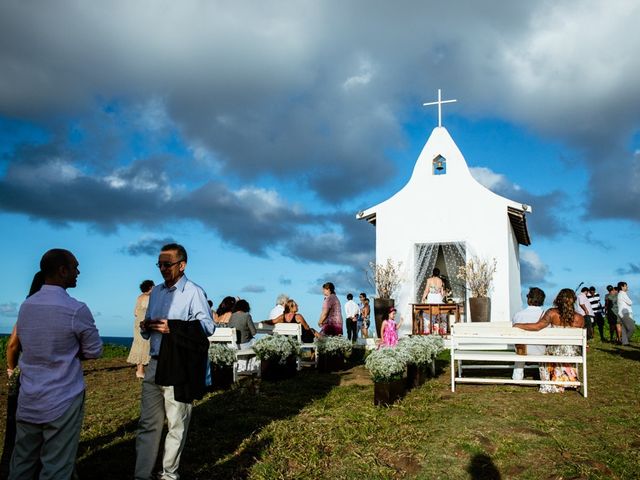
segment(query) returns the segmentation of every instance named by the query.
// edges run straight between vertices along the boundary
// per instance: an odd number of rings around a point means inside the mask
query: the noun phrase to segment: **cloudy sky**
[[[522,249],[523,286],[540,285],[550,292],[582,282],[599,287],[626,278],[633,294],[640,290],[640,55],[640,5],[635,0],[434,2],[330,1],[200,1],[0,2],[0,216],[5,273],[0,292],[0,331],[10,331],[43,251],[60,246],[76,252],[82,273],[73,295],[89,304],[104,335],[129,335],[138,283],[145,278],[161,279],[154,265],[159,245],[175,239],[189,250],[188,276],[203,286],[216,304],[229,293],[249,299],[255,318],[264,318],[278,293],[285,292],[297,299],[303,313],[315,324],[321,306],[320,283],[331,278],[340,292],[368,290],[362,270],[374,255],[374,227],[355,220],[355,213],[388,198],[407,182],[419,153],[437,121],[436,109],[421,106],[436,97],[438,88],[459,102],[444,107],[444,122],[478,180],[496,192],[535,207],[529,221],[533,245]]]

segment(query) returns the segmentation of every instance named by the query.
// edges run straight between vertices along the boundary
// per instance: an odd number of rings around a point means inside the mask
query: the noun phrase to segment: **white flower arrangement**
[[[488,297],[488,293],[491,286],[493,275],[496,271],[497,267],[497,260],[494,258],[490,261],[473,256],[464,266],[459,267],[457,278],[467,283],[472,297]]]
[[[334,356],[342,354],[342,355],[347,356],[351,354],[352,348],[352,342],[346,338],[341,336],[324,336],[315,339],[314,342],[316,344],[317,350],[320,355]]]
[[[365,366],[369,370],[374,382],[388,382],[401,379],[404,373],[406,366],[406,355],[395,348],[384,348],[374,351],[368,356],[365,362]]]
[[[209,347],[208,353],[209,359],[214,365],[221,366],[232,366],[236,360],[236,355],[235,351],[231,348],[224,344],[218,343],[211,343]]]
[[[438,354],[444,350],[444,343],[441,337],[433,335],[427,336],[418,335],[416,336],[406,337],[400,340],[396,348],[405,354],[408,358],[407,363],[418,365],[425,365],[431,362]]]
[[[300,342],[294,337],[275,334],[274,335],[266,336],[256,341],[253,348],[259,360],[276,360],[282,364],[286,364],[286,359],[292,356],[299,356],[301,351],[300,346]]]
[[[376,290],[378,298],[385,299],[391,299],[401,282],[400,270],[402,265],[402,261],[393,262],[389,257],[385,264],[378,264],[374,262],[369,263],[369,270],[366,270],[366,277],[371,286]]]

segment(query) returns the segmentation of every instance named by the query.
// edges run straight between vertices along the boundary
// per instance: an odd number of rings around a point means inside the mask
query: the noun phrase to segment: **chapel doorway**
[[[463,303],[466,299],[466,287],[465,283],[457,278],[457,274],[460,266],[464,266],[466,262],[466,246],[464,242],[453,242],[451,243],[435,243],[415,244],[415,276],[414,283],[415,287],[414,300],[415,303],[421,303],[421,299],[425,288],[427,279],[430,277],[434,268],[439,268],[445,287],[451,293],[447,296],[452,299],[455,303]]]

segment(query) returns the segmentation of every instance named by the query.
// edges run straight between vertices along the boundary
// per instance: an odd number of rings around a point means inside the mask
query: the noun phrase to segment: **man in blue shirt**
[[[151,477],[158,451],[165,417],[167,419],[168,429],[164,446],[162,479],[179,479],[178,471],[180,458],[185,443],[193,404],[176,401],[174,397],[174,387],[157,385],[155,380],[158,357],[163,334],[170,333],[168,320],[199,321],[207,336],[213,333],[213,322],[206,295],[202,288],[187,279],[184,273],[187,262],[187,253],[183,246],[174,243],[162,247],[157,264],[164,281],[152,290],[145,319],[140,326],[142,336],[150,339],[150,350],[151,360],[146,370],[142,388],[141,413],[136,441],[136,456],[135,479],[146,479]]]

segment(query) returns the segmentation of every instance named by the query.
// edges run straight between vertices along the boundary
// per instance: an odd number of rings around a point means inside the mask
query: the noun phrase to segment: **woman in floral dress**
[[[554,308],[549,309],[536,324],[516,324],[515,327],[530,331],[538,331],[548,326],[552,328],[584,327],[584,317],[573,310],[576,300],[576,296],[573,290],[566,288],[560,291],[554,301]],[[578,381],[579,376],[576,364],[563,364],[549,363],[540,366],[540,379],[548,381]],[[546,350],[546,355],[577,356],[581,355],[580,347],[572,345],[547,345]],[[558,385],[542,384],[539,392],[546,393],[552,393],[563,392],[565,387]]]

